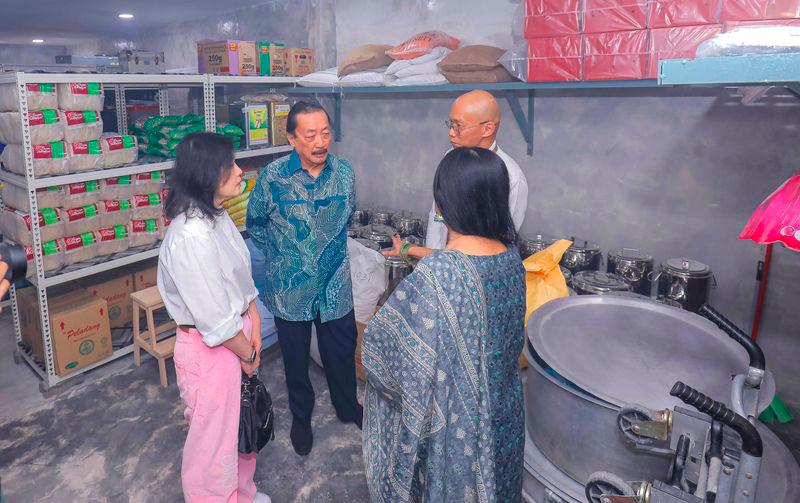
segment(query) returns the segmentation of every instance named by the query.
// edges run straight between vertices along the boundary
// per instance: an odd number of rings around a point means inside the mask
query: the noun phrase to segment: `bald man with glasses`
[[[497,145],[496,138],[501,119],[500,108],[496,100],[488,91],[474,90],[460,96],[452,105],[449,116],[445,123],[448,128],[450,141],[453,147],[479,147],[491,150],[497,154],[504,162],[508,171],[510,184],[509,207],[515,227],[519,231],[524,221],[528,197],[528,185],[524,174],[517,163]],[[447,229],[441,217],[437,212],[434,204],[429,215],[425,247],[410,244],[395,235],[393,249],[384,254],[406,257],[422,258],[436,250],[445,248],[447,244]]]

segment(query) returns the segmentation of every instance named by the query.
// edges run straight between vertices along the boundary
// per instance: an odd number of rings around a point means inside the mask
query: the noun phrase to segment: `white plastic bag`
[[[105,228],[113,227],[117,225],[121,225],[128,224],[131,219],[131,202],[127,199],[123,199],[119,200],[105,200],[100,202],[99,204],[101,215],[101,225]]]
[[[67,164],[69,172],[73,173],[101,169],[104,167],[104,157],[99,140],[82,141],[73,143],[67,143]]]
[[[123,224],[107,228],[101,229],[96,233],[98,240],[96,245],[97,249],[97,256],[109,255],[122,252],[129,248],[129,232],[128,225]]]
[[[729,32],[720,34],[711,39],[704,42],[697,48],[696,58],[756,54],[795,53],[800,52],[800,27],[794,26],[758,26],[756,27],[743,27],[735,28]]]
[[[164,171],[154,171],[153,172],[141,173],[135,175],[133,185],[132,193],[141,194],[147,194],[160,192],[164,186],[165,180]]]
[[[66,153],[66,143],[62,141],[33,146],[33,170],[36,177],[52,175],[62,175],[68,173],[68,167]],[[23,145],[11,144],[5,147],[0,157],[0,162],[2,162],[5,169],[16,174],[25,175],[25,159]]]
[[[333,86],[337,84],[339,80],[337,67],[327,69],[315,72],[299,78],[297,82],[298,85],[306,87],[324,87]]]
[[[73,208],[64,211],[65,235],[76,235],[88,232],[93,232],[98,230],[102,227],[102,222],[99,205],[96,203],[85,205],[81,207]]]
[[[77,235],[69,236],[64,238],[64,249],[65,265],[69,265],[94,259],[97,255],[97,234],[93,232],[87,232]]]
[[[53,109],[28,112],[31,140],[32,144],[41,144],[64,140],[65,115],[62,111]],[[21,125],[21,114],[17,112],[5,112],[0,114],[0,143],[9,144],[23,144]]]
[[[55,86],[54,84],[26,84],[28,109],[33,110],[54,109],[58,108],[58,101]],[[0,111],[19,111],[19,101],[17,87],[15,84],[0,85]]]
[[[339,85],[343,87],[367,87],[384,86],[384,73],[386,69],[385,68],[375,70],[358,72],[344,76],[339,79]]]
[[[85,142],[91,140],[97,140],[102,136],[103,130],[103,122],[99,112],[91,111],[69,111],[64,112],[65,122],[64,139],[69,143]]]
[[[29,212],[30,208],[27,191],[8,183],[2,185],[1,193],[4,204],[8,206]],[[37,208],[49,208],[62,207],[64,203],[65,192],[63,186],[51,186],[53,187],[40,188],[36,190],[37,204]]]
[[[136,137],[129,135],[120,135],[113,134],[101,137],[100,142],[104,157],[104,163],[107,168],[116,167],[135,162],[138,158],[138,151]]]
[[[157,219],[150,219],[146,220],[132,220],[130,225],[129,244],[131,248],[151,245],[157,242],[160,236],[159,223]]]
[[[67,83],[57,85],[57,91],[59,108],[66,111],[78,111],[91,110],[99,112],[102,111],[104,103],[104,91],[102,83]]]
[[[362,323],[367,323],[374,314],[377,304],[387,287],[387,279],[385,271],[385,259],[381,253],[368,248],[352,238],[348,238],[347,243],[353,289],[353,300],[356,320]]]
[[[63,239],[59,239],[44,242],[42,248],[43,270],[47,272],[59,269],[64,266],[64,243]],[[34,277],[36,274],[33,246],[25,246],[28,264],[28,268],[26,276],[29,279]]]
[[[87,205],[99,202],[103,195],[100,189],[100,185],[98,181],[92,180],[93,181],[79,182],[66,185],[63,206],[68,209],[81,207]]]
[[[100,181],[101,188],[104,198],[111,200],[118,200],[129,199],[133,196],[134,192],[133,178],[130,174],[125,176],[109,178]]]
[[[33,242],[31,230],[31,221],[30,214],[10,207],[6,206],[0,217],[0,229],[6,238],[18,244],[25,246],[30,246]],[[56,208],[43,208],[39,210],[38,219],[41,237],[42,241],[49,241],[63,237],[65,233],[65,226],[61,211]]]
[[[163,206],[160,192],[157,192],[149,194],[138,194],[134,195],[131,201],[132,210],[131,217],[134,220],[138,220],[159,219],[163,214]]]

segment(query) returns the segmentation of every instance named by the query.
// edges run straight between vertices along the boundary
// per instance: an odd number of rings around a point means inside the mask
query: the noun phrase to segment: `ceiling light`
[[[44,43],[44,40],[42,39],[34,39],[33,38],[32,43],[40,44]]]
[[[117,16],[121,19],[126,19],[126,20],[135,18],[134,17],[134,15],[129,13],[121,13]]]

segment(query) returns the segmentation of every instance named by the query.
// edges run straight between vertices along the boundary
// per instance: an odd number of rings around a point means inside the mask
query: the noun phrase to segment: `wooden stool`
[[[144,349],[158,360],[161,386],[164,387],[168,386],[165,360],[173,356],[176,336],[169,337],[160,341],[156,340],[158,335],[176,328],[176,323],[172,320],[156,327],[153,314],[155,310],[165,307],[157,287],[153,286],[130,294],[133,310],[133,330],[134,360],[136,367],[140,366],[140,348]],[[144,311],[147,323],[147,331],[140,332],[140,309]]]

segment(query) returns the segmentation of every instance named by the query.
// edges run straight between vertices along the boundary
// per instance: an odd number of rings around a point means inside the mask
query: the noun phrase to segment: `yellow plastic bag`
[[[565,280],[560,268],[559,263],[563,254],[573,243],[568,240],[558,240],[547,248],[527,258],[523,262],[526,272],[526,310],[525,323],[527,324],[529,318],[533,311],[552,299],[569,296],[569,292]]]

